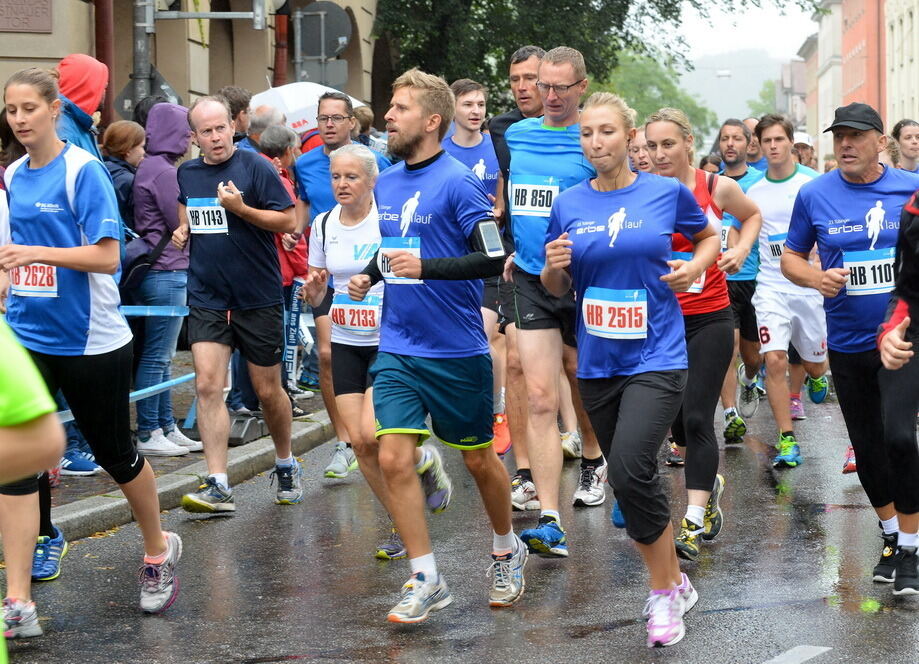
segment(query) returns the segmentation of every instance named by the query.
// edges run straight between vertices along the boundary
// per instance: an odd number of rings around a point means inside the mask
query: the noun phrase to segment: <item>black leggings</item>
[[[686,384],[687,370],[673,370],[601,379],[579,379],[579,387],[582,401],[598,439],[601,450],[608,463],[608,478],[625,518],[628,536],[642,544],[653,544],[671,521],[669,499],[659,480],[657,456],[668,427],[678,411]]]
[[[733,354],[733,340],[734,324],[732,309],[728,307],[720,311],[684,316],[688,357],[688,378],[682,407],[671,427],[672,435],[677,444],[686,446],[685,481],[687,490],[712,491],[719,463],[719,451],[714,428],[714,415],[718,402],[722,385]]]
[[[129,399],[132,365],[132,343],[118,349],[101,355],[79,356],[57,356],[29,351],[51,394],[61,390],[69,404],[77,424],[89,443],[98,464],[104,468],[118,484],[126,484],[138,476],[144,466],[144,459],[136,449],[131,437]],[[0,486],[0,495],[26,495],[38,491],[39,481],[34,477]]]

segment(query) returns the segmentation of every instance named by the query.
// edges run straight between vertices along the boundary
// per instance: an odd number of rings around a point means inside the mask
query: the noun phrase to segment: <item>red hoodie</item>
[[[78,53],[69,55],[62,59],[56,67],[60,78],[59,85],[61,94],[65,96],[89,116],[98,110],[103,98],[108,82],[108,69],[105,64],[88,55]]]

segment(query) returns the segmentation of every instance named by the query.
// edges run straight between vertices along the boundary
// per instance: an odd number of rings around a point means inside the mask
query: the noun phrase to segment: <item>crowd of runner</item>
[[[803,394],[821,404],[833,386],[849,435],[841,472],[855,472],[877,517],[883,546],[872,580],[892,584],[893,594],[919,594],[919,455],[915,433],[919,380],[912,350],[919,310],[919,122],[901,119],[888,136],[876,110],[860,102],[837,108],[830,127],[835,152],[820,175],[811,139],[780,114],[723,121],[713,153],[705,155],[684,111],[663,107],[642,120],[619,95],[600,91],[589,96],[584,58],[574,48],[523,46],[510,57],[509,74],[514,110],[488,119],[488,89],[467,78],[452,83],[414,68],[395,79],[382,138],[371,129],[373,113],[337,91],[319,98],[316,132],[298,137],[277,108],[251,106],[248,92],[232,87],[183,107],[153,98],[137,105],[134,122],[113,122],[97,145],[91,116],[104,95],[107,70],[90,56],[67,56],[54,71],[32,68],[16,72],[4,85],[0,261],[0,525],[6,574],[4,636],[21,639],[43,634],[30,585],[58,578],[68,542],[51,518],[52,466],[76,476],[104,469],[123,490],[143,534],[139,607],[150,614],[165,611],[177,598],[182,539],[161,528],[156,479],[145,455],[204,454],[208,475],[181,503],[189,513],[234,513],[237,504],[227,474],[231,411],[259,409],[274,444],[273,497],[279,506],[302,503],[305,469],[291,451],[291,429],[302,387],[319,387],[336,435],[324,476],[339,479],[359,470],[391,520],[371,557],[408,560],[410,573],[386,619],[398,623],[419,623],[454,601],[427,529],[425,513],[447,510],[454,488],[435,440],[460,451],[491,525],[489,606],[508,607],[522,599],[527,556],[568,557],[571,533],[561,521],[562,500],[583,508],[609,505],[614,526],[626,529],[648,569],[647,644],[652,647],[680,642],[700,594],[680,566],[718,538],[726,518],[719,501],[730,478],[719,473],[718,406],[722,407],[724,445],[740,445],[761,402],[767,400],[776,425],[774,467],[785,473],[804,464],[807,441],[797,439],[793,421],[805,418]],[[168,381],[181,326],[179,317],[151,316],[130,328],[118,305],[188,306],[187,335],[195,370],[199,443],[179,431],[168,391],[139,401],[132,432],[129,392]],[[317,366],[314,379],[285,360],[296,343],[300,307],[312,310]],[[685,469],[686,511],[675,526],[659,463]],[[574,495],[559,495],[565,457],[580,460]],[[64,433],[53,412],[65,408],[74,414],[62,462]],[[514,532],[511,510],[533,511],[531,527]],[[227,402],[225,388],[230,370],[241,394]],[[182,161],[193,142],[199,155]]]

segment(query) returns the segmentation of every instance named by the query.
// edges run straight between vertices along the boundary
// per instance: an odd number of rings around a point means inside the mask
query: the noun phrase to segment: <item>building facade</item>
[[[823,129],[831,125],[835,110],[840,104],[843,97],[842,86],[842,0],[823,0],[820,4],[820,9],[825,10],[815,14],[813,20],[819,23],[817,42],[817,98],[816,131],[814,136],[815,150],[821,163],[826,155],[831,155],[833,151],[832,136],[823,133]]]
[[[884,102],[885,94],[886,73],[884,11],[883,3],[876,0],[842,0],[842,105],[857,102],[867,103],[879,111],[886,124],[887,109]]]
[[[805,94],[804,98],[805,112],[805,131],[813,138],[818,132],[817,119],[818,111],[817,64],[817,50],[818,34],[816,33],[807,38],[796,54],[804,61],[804,82]]]
[[[919,118],[919,108],[917,104],[916,82],[919,81],[919,61],[917,61],[917,44],[916,21],[919,16],[919,0],[887,0],[884,4],[885,31],[887,47],[885,57],[887,85],[886,113],[888,122],[891,126],[903,118]]]

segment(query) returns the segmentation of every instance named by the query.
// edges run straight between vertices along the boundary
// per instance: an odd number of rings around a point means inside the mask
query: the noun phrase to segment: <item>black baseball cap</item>
[[[836,108],[833,122],[831,126],[824,130],[824,133],[829,132],[838,127],[848,127],[860,130],[867,130],[874,129],[883,134],[884,133],[882,120],[877,112],[870,106],[864,103],[854,102],[844,106]]]

